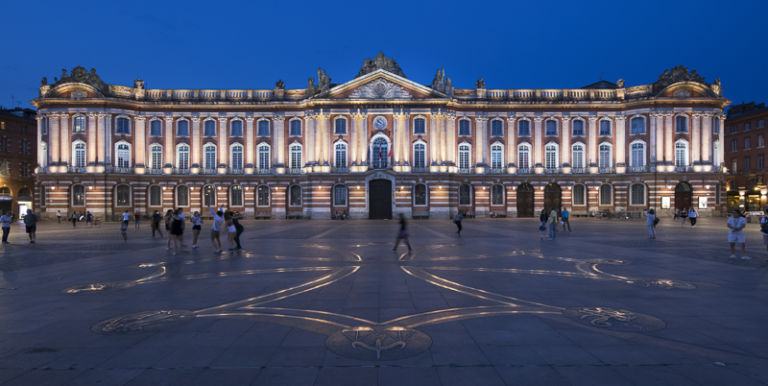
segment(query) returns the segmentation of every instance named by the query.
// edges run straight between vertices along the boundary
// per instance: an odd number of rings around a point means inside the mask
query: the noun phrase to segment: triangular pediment
[[[338,99],[365,100],[405,100],[435,98],[449,98],[444,94],[436,91],[431,88],[411,81],[407,79],[382,69],[370,73],[343,84],[334,87],[326,93],[316,96],[321,98]]]

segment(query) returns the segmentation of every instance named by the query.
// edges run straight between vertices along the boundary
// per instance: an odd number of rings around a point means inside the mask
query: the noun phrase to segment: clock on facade
[[[381,130],[385,129],[387,125],[387,119],[383,116],[378,116],[374,118],[373,124],[376,129]]]

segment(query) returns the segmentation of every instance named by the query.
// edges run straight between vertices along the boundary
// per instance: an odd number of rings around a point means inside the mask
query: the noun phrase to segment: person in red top
[[[138,231],[140,227],[140,222],[141,216],[139,212],[137,211],[134,216],[135,220],[135,231]]]

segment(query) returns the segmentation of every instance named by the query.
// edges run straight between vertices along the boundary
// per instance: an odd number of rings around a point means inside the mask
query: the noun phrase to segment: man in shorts
[[[31,209],[28,209],[25,218],[24,216],[24,221],[26,228],[26,232],[28,233],[30,244],[34,244],[36,239],[36,226],[37,218],[35,214],[33,213]]]
[[[727,225],[729,229],[728,237],[728,241],[730,245],[731,253],[728,259],[736,259],[735,244],[740,244],[741,254],[741,260],[751,260],[745,253],[745,242],[744,229],[746,225],[746,220],[737,208],[728,219]]]

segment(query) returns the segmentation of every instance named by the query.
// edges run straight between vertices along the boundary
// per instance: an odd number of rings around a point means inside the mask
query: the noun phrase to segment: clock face
[[[387,124],[387,119],[383,116],[377,116],[376,118],[375,116],[373,123],[375,128],[379,130],[382,130],[386,128]]]

